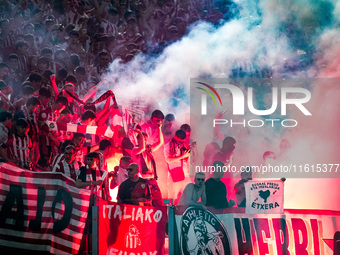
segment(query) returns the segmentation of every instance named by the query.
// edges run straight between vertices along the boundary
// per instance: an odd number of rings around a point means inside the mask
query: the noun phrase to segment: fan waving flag
[[[113,137],[114,133],[110,127],[103,127],[93,126],[83,125],[71,124],[61,123],[50,121],[46,121],[46,122],[49,127],[50,131],[65,131],[75,133],[82,133],[99,135],[104,136],[111,138]]]
[[[118,105],[115,104],[110,107],[111,114],[110,115],[109,121],[108,119],[110,129],[113,130],[113,137],[116,141],[120,141],[121,131],[123,127],[122,115],[119,109]]]
[[[115,131],[123,127],[122,116],[121,112],[120,112],[119,108],[117,108],[111,107],[112,110],[111,111],[110,125],[111,129]]]
[[[77,254],[80,246],[88,213],[90,196],[90,191],[76,188],[75,183],[73,180],[60,173],[43,172],[33,172],[22,169],[6,163],[0,165],[0,254],[4,251],[11,251],[13,254],[39,252],[49,254]]]
[[[145,114],[144,111],[134,107],[130,107],[122,106],[123,117],[123,121],[125,132],[127,133],[129,128],[131,125],[132,124],[136,123],[140,125],[142,125],[143,122],[145,118]]]
[[[277,213],[282,214],[284,208],[283,203],[284,199],[284,182],[280,180],[252,180],[245,182],[246,200],[246,214],[260,214]]]

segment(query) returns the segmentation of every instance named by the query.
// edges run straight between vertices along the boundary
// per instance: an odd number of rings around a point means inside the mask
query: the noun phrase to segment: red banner
[[[84,189],[81,190],[75,187],[75,182],[61,173],[45,173],[28,171],[9,164],[2,164],[0,167],[0,252],[3,250],[9,250],[16,254],[29,253],[33,251],[40,252],[45,252],[55,254],[77,254],[79,249],[88,212],[90,192]]]
[[[142,207],[130,205],[120,204],[99,200],[99,229],[98,233],[99,247],[99,255],[115,255],[122,254],[126,255],[135,254],[164,254],[165,226],[167,219],[167,207]]]

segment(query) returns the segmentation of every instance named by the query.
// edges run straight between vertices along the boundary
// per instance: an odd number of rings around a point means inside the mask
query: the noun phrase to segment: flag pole
[[[98,255],[98,209],[97,202],[98,200],[97,195],[95,192],[94,201],[95,199],[94,204],[92,208],[92,255]]]

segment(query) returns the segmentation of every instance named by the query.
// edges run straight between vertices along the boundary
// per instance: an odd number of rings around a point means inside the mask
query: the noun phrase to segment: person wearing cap
[[[48,15],[45,20],[45,26],[48,27],[53,26],[55,23],[55,19],[54,15]]]
[[[126,18],[126,28],[122,35],[122,39],[123,39],[125,45],[128,45],[129,43],[133,43],[138,47],[136,48],[142,51],[145,45],[145,42],[142,35],[141,35],[139,26],[137,22],[136,15],[133,13],[129,13],[127,17]]]

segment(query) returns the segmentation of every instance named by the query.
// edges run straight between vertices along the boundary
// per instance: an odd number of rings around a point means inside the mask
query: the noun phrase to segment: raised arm
[[[165,155],[165,160],[166,158],[167,163],[171,163],[182,160],[183,159],[188,158],[190,155],[190,151],[186,151],[183,155],[177,156],[175,156]]]
[[[138,136],[138,146],[136,146],[131,150],[131,154],[133,155],[137,155],[143,152],[144,150],[145,152],[146,147],[144,139],[144,136],[140,130],[136,129],[134,131],[138,133],[137,138]]]
[[[151,146],[152,153],[153,152],[154,152],[158,150],[164,143],[164,138],[162,130],[162,124],[160,124],[158,128],[159,134],[159,140]]]
[[[53,90],[55,94],[55,99],[56,101],[59,94],[59,92],[55,79],[56,81],[56,75],[54,74],[50,76],[50,80],[52,85]]]
[[[76,187],[79,188],[83,188],[87,186],[96,185],[101,185],[103,181],[103,180],[94,181],[88,182],[84,182],[80,179],[77,179],[76,182]]]

